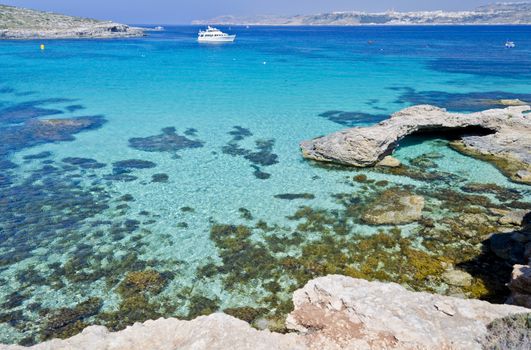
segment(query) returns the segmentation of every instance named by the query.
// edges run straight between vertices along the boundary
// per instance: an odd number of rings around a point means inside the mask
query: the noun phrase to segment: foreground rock
[[[509,300],[511,303],[524,306],[531,309],[531,269],[530,265],[517,265],[519,264],[513,266],[513,270],[510,283],[509,282],[508,286],[511,291],[511,296]]]
[[[531,107],[527,106],[513,106],[503,109],[494,109],[470,114],[450,113],[443,109],[428,105],[419,105],[402,110],[392,115],[391,118],[371,127],[360,127],[347,129],[316,139],[302,142],[301,146],[304,158],[361,167],[374,166],[385,157],[391,154],[402,138],[415,133],[439,131],[443,133],[457,130],[491,132],[487,135],[475,136],[463,136],[459,142],[455,142],[453,146],[462,152],[490,161],[516,182],[531,183],[531,123],[531,118],[529,114]]]
[[[171,318],[138,323],[119,332],[111,333],[103,326],[90,326],[80,334],[66,340],[54,340],[33,346],[34,350],[55,349],[127,350],[168,349],[276,349],[282,350],[313,349],[325,350],[343,349],[480,349],[479,341],[487,332],[486,325],[495,319],[513,314],[526,313],[528,309],[506,305],[494,305],[482,301],[461,299],[424,293],[410,292],[398,285],[367,281],[338,275],[332,275],[310,281],[305,287],[295,292],[293,299],[295,309],[288,317],[286,326],[297,333],[281,334],[256,330],[245,322],[221,313],[199,317],[191,321],[183,321]],[[0,349],[24,349],[20,346],[0,346]]]
[[[288,328],[298,330],[312,348],[333,349],[345,348],[352,349],[481,349],[479,342],[486,332],[486,325],[495,319],[514,313],[523,313],[530,310],[524,308],[506,305],[494,305],[483,301],[462,299],[425,293],[411,292],[397,284],[391,283],[370,282],[343,276],[333,275],[312,280],[303,289],[296,291],[293,298],[295,309],[289,316],[287,322]]]
[[[69,16],[2,5],[0,5],[0,39],[41,39],[82,38],[106,38],[129,37],[137,37],[145,35],[142,29],[108,21],[101,21],[90,19]]]

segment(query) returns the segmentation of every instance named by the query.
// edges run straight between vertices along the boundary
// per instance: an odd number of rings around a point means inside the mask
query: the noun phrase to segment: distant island
[[[0,5],[0,39],[37,39],[41,38],[46,39],[81,38],[110,38],[137,37],[145,35],[143,29],[109,21],[101,21],[93,19],[75,17],[52,13],[27,9],[4,5]]]
[[[336,26],[375,25],[486,25],[509,24],[531,24],[531,2],[519,2],[517,3],[498,3],[479,7],[471,11],[459,11],[455,12],[439,11],[405,12],[390,11],[378,13],[356,12],[336,12],[313,15],[305,15],[283,16],[268,15],[249,17],[223,16],[207,20],[197,20],[192,24],[201,25],[211,24],[232,25],[266,25],[289,26],[309,25]]]

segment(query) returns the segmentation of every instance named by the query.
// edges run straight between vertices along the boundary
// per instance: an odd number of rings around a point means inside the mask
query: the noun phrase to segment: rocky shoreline
[[[372,282],[338,275],[331,275],[310,280],[303,288],[296,291],[293,296],[294,309],[287,318],[286,325],[292,333],[282,334],[253,328],[247,323],[221,312],[187,321],[172,318],[153,320],[135,324],[122,331],[111,333],[103,326],[90,326],[77,335],[65,340],[56,339],[32,346],[34,350],[51,349],[172,349],[318,349],[480,349],[488,334],[487,325],[495,320],[512,315],[522,314],[524,318],[529,316],[529,309],[516,306],[491,304],[485,301],[469,300],[420,292],[412,292],[395,283]],[[3,345],[0,349],[9,350],[26,349],[17,345]]]
[[[368,167],[378,165],[388,165],[389,157],[402,139],[410,135],[428,132],[437,132],[443,135],[449,132],[459,132],[464,135],[451,144],[459,151],[491,162],[515,182],[531,184],[531,120],[529,116],[530,106],[513,106],[502,109],[493,109],[471,114],[451,113],[438,107],[427,105],[420,105],[404,109],[394,114],[388,119],[374,126],[351,128],[301,143],[302,155],[308,159],[359,167]]]
[[[68,16],[52,13],[32,10],[9,6],[0,5],[0,39],[9,40],[55,39],[92,38],[96,39],[138,37],[144,36],[144,29],[113,22],[114,21],[102,21],[84,18]]]

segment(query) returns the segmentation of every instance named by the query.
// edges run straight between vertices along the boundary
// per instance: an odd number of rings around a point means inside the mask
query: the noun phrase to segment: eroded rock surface
[[[487,333],[486,325],[495,319],[509,315],[529,312],[526,308],[507,305],[494,305],[483,301],[462,299],[408,291],[397,284],[374,282],[336,275],[313,279],[303,288],[295,292],[293,298],[295,310],[288,316],[287,325],[295,333],[281,334],[252,328],[248,323],[220,313],[199,317],[191,321],[183,321],[172,318],[153,320],[135,324],[122,331],[111,333],[103,326],[90,326],[81,333],[66,340],[53,340],[33,346],[34,350],[88,349],[95,350],[196,349],[287,349],[291,350],[306,349],[316,350],[355,349],[480,349],[480,339]],[[0,349],[10,350],[25,349],[20,346],[0,346]]]
[[[496,305],[476,300],[468,300],[425,293],[411,292],[397,284],[374,282],[334,275],[311,280],[305,287],[295,292],[293,299],[295,310],[288,316],[287,327],[300,332],[306,339],[311,348],[328,349],[465,349],[480,349],[479,339],[486,333],[486,325],[495,319],[511,314],[528,312],[528,309],[509,305]]]
[[[361,167],[373,166],[392,152],[402,138],[418,132],[435,131],[445,132],[468,128],[478,128],[492,133],[487,135],[473,136],[465,136],[452,145],[460,151],[492,162],[515,181],[529,183],[531,168],[531,130],[531,106],[513,106],[503,109],[493,109],[471,114],[450,113],[443,109],[428,105],[420,105],[404,109],[394,114],[389,119],[371,127],[357,127],[344,130],[322,137],[300,143],[304,158]]]

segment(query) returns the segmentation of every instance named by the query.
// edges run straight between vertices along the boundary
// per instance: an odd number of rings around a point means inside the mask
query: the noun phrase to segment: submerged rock
[[[508,224],[518,226],[525,224],[525,218],[529,213],[529,216],[531,216],[530,212],[526,210],[513,210],[499,218],[499,223],[504,225]]]
[[[395,189],[390,189],[383,192],[369,203],[364,209],[361,217],[364,222],[375,225],[394,224],[405,224],[419,220],[422,216],[422,213],[425,203],[423,196],[414,195],[406,191]]]
[[[472,283],[473,277],[468,273],[464,271],[458,270],[449,270],[442,274],[442,279],[447,283],[450,285],[454,286],[465,287],[469,287]]]
[[[312,280],[293,294],[294,309],[288,317],[285,325],[297,333],[280,334],[252,328],[248,323],[222,313],[198,317],[191,321],[184,321],[173,318],[153,320],[135,324],[121,331],[112,333],[103,326],[89,326],[78,335],[64,340],[53,340],[35,345],[30,349],[74,349],[89,348],[93,349],[140,350],[155,348],[174,349],[267,349],[292,350],[313,349],[317,350],[348,349],[481,349],[480,341],[487,333],[487,325],[496,319],[510,315],[525,314],[529,309],[508,305],[495,305],[483,301],[462,299],[408,291],[400,285],[392,283],[371,282],[338,275],[332,275]],[[6,350],[24,349],[20,346],[4,346]]]
[[[377,166],[390,167],[397,167],[401,165],[401,162],[397,159],[391,156],[386,156],[376,164]]]
[[[443,109],[428,105],[419,105],[402,110],[392,115],[391,118],[371,127],[360,127],[347,129],[322,137],[300,143],[304,158],[361,167],[374,166],[386,156],[391,154],[401,139],[409,135],[421,132],[438,132],[442,134],[459,131],[481,133],[480,136],[463,136],[460,141],[453,144],[455,148],[462,152],[490,161],[513,180],[528,183],[526,174],[531,171],[531,119],[525,114],[531,110],[531,106],[515,106],[502,109],[495,109],[469,114],[450,113]]]

